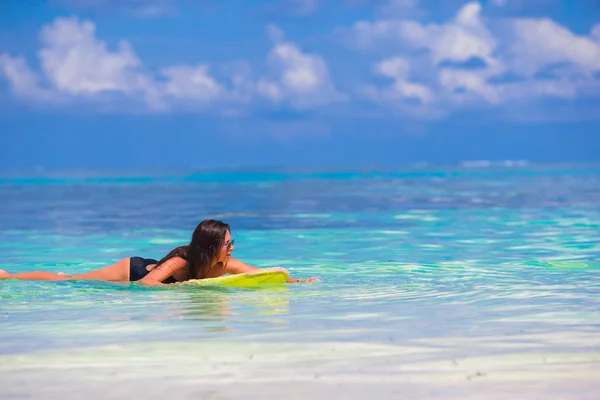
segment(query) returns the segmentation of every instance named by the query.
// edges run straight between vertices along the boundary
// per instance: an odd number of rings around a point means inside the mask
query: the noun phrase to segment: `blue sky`
[[[600,3],[594,0],[490,0],[486,1],[370,0],[191,1],[181,0],[10,0],[0,2],[0,169],[169,169],[173,168],[290,165],[390,165],[420,162],[443,163],[471,160],[529,160],[535,162],[600,161]]]

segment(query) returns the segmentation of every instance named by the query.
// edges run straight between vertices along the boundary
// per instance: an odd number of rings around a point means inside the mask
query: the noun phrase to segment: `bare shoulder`
[[[259,268],[246,264],[239,260],[232,258],[227,261],[225,268],[225,273],[236,274],[250,272],[260,269]]]

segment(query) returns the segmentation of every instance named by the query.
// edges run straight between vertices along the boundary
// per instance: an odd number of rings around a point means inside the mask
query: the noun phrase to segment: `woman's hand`
[[[3,270],[0,270],[0,280],[9,278],[10,274]]]

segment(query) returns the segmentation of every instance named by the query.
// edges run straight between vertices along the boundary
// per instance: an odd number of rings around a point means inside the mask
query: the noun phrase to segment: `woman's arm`
[[[0,270],[0,279],[8,279],[31,280],[68,280],[73,278],[64,275],[59,275],[55,273],[43,271],[26,272],[10,274],[3,270]]]
[[[168,285],[161,282],[163,281],[171,276],[175,273],[187,267],[187,262],[183,258],[179,257],[175,257],[166,261],[162,264],[154,268],[143,278],[136,282],[140,284],[150,286],[164,286]]]
[[[261,269],[244,263],[236,259],[230,258],[225,267],[225,273],[233,274],[237,274],[251,272],[256,271]],[[297,279],[289,277],[286,283],[291,283],[314,282],[319,280],[315,277],[302,280]]]

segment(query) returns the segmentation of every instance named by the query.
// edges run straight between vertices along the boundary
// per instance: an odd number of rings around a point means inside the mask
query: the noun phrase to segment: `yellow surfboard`
[[[287,270],[283,268],[266,268],[261,270],[246,273],[210,278],[189,280],[181,284],[185,285],[200,286],[216,286],[237,287],[241,288],[268,285],[284,284],[290,276]]]

